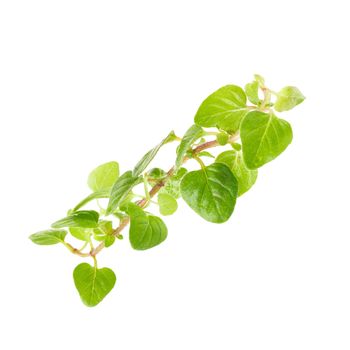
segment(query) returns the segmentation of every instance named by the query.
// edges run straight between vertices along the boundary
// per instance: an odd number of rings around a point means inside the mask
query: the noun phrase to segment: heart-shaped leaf
[[[273,114],[269,114],[257,111],[253,111],[246,116],[242,122],[241,129],[242,148],[244,160],[248,168],[255,169],[271,161],[284,151],[291,142],[293,137],[292,130],[290,124],[286,121],[277,117]]]
[[[132,247],[137,250],[144,250],[149,249],[158,245],[166,239],[167,235],[167,228],[163,221],[159,217],[145,213],[143,209],[133,203],[129,203],[125,209],[128,213],[130,217],[130,222],[129,239]]]
[[[84,304],[91,307],[95,306],[103,300],[108,293],[112,290],[114,286],[116,281],[116,277],[114,273],[111,269],[107,268],[103,268],[99,269],[90,265],[87,263],[81,263],[74,269],[73,276],[75,285]]]
[[[236,201],[238,190],[238,184],[231,170],[225,164],[215,163],[200,170],[187,173],[184,177],[181,183],[181,193],[183,198],[190,207],[207,221],[215,223],[221,223],[227,221],[233,212]]]
[[[246,107],[246,95],[241,87],[234,85],[227,85],[217,90],[203,101],[198,110],[195,117],[195,124],[205,127],[218,127],[226,131],[232,132],[236,132],[239,128],[242,118],[247,114],[248,110]]]
[[[170,215],[171,215],[177,210],[178,206],[176,199],[170,195],[165,193],[159,193],[158,198],[159,209],[161,214],[165,216]]]

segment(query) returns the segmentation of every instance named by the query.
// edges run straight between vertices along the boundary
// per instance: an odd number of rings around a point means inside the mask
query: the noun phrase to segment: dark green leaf
[[[183,198],[192,209],[206,220],[215,223],[221,223],[227,221],[233,212],[238,191],[238,186],[237,181],[229,168],[225,164],[215,163],[200,170],[187,173],[184,177],[181,183],[181,193]]]
[[[40,245],[51,245],[64,242],[65,237],[67,233],[65,230],[45,230],[33,234],[29,236],[33,243]]]
[[[132,247],[137,250],[144,250],[149,249],[158,245],[166,239],[167,235],[167,228],[163,221],[159,217],[147,214],[139,207],[133,203],[129,203],[126,209],[130,217],[130,222],[129,239]]]
[[[219,89],[205,99],[199,108],[195,117],[195,123],[203,127],[218,127],[223,130],[230,132],[236,132],[239,128],[242,118],[246,115],[248,111],[246,107],[246,96],[244,92],[240,87],[233,85],[228,85]]]
[[[57,221],[51,225],[54,228],[72,227],[91,228],[97,227],[98,220],[99,218],[99,214],[95,211],[91,210],[89,211],[77,211],[66,217]]]
[[[226,164],[230,168],[238,182],[238,196],[239,196],[246,192],[253,186],[257,179],[258,171],[256,170],[251,170],[247,168],[244,162],[242,157],[242,153],[234,150],[228,150],[218,155],[215,162]]]
[[[109,203],[107,208],[106,215],[110,214],[117,209],[120,204],[126,197],[129,194],[133,187],[142,182],[142,177],[137,177],[133,176],[131,171],[128,171],[121,175],[118,179],[111,190]]]
[[[241,133],[242,147],[244,160],[248,168],[253,169],[258,168],[274,159],[285,150],[292,140],[293,135],[290,124],[285,120],[278,118],[274,115],[256,111],[254,111],[249,113],[243,121],[241,127]]]
[[[196,140],[202,136],[203,134],[203,129],[197,125],[193,125],[188,129],[183,137],[179,146],[177,150],[177,155],[175,165],[178,169],[181,165],[187,152]]]
[[[116,161],[112,161],[101,165],[96,168],[89,174],[88,181],[88,185],[92,191],[97,192],[110,190],[113,185],[117,179],[119,175],[119,165]]]
[[[279,91],[277,95],[277,99],[274,105],[275,110],[281,112],[283,111],[287,111],[293,108],[304,101],[305,97],[300,91],[297,87],[289,86],[283,88]]]
[[[108,293],[112,290],[114,286],[116,281],[116,277],[114,273],[111,269],[107,268],[103,268],[99,269],[90,265],[87,263],[81,263],[74,269],[73,276],[75,285],[84,304],[90,307],[95,306],[103,300]]]
[[[170,195],[165,193],[159,193],[158,196],[158,201],[160,213],[165,216],[170,215],[171,215],[177,210],[178,206],[176,199]]]
[[[173,131],[171,131],[168,136],[164,139],[156,146],[145,154],[142,158],[136,165],[133,171],[133,176],[136,177],[140,175],[146,169],[149,164],[154,158],[162,146],[176,139],[176,137]]]

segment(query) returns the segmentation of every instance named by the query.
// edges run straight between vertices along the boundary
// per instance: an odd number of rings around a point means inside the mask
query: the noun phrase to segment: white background
[[[8,350],[25,348],[36,349],[239,349],[336,349],[350,349],[350,322],[349,137],[349,23],[347,1],[129,1],[29,1],[1,0],[0,5],[0,52],[1,260],[0,316],[1,348]],[[81,260],[60,246],[42,247],[32,244],[27,238],[29,234],[47,228],[87,193],[86,176],[92,168],[106,161],[118,160],[123,171],[133,166],[140,156],[173,129],[180,135],[190,126],[198,106],[208,94],[228,83],[244,85],[255,73],[263,74],[271,88],[277,90],[285,85],[297,85],[308,99],[285,117],[293,124],[294,142],[279,159],[262,168],[256,186],[238,201],[234,215],[229,222],[222,225],[209,224],[196,215],[182,202],[176,215],[166,219],[170,236],[161,246],[145,252],[132,251],[126,239],[100,254],[99,265],[113,268],[118,278],[116,287],[97,308],[86,308],[81,302],[72,282],[72,270]],[[166,146],[154,164],[169,167],[174,160],[174,146]]]

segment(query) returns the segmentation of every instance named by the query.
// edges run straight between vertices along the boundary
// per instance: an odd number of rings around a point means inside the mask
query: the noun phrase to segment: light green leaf
[[[132,247],[137,250],[144,250],[149,249],[158,245],[166,239],[167,235],[167,228],[163,221],[159,217],[147,214],[139,207],[133,203],[129,203],[126,209],[130,217],[130,222],[129,239]]]
[[[107,216],[117,209],[120,204],[126,197],[129,194],[133,187],[142,182],[142,177],[137,177],[133,176],[131,171],[128,171],[121,175],[115,183],[112,189],[110,194],[110,198],[107,209],[106,214]]]
[[[73,276],[75,285],[84,304],[90,307],[95,306],[101,302],[105,297],[113,288],[116,281],[116,277],[114,273],[111,269],[107,268],[103,268],[99,269],[90,265],[87,263],[81,263],[74,269]]]
[[[222,146],[227,144],[229,139],[229,135],[225,132],[220,132],[220,133],[216,135],[218,136],[216,138],[218,143],[220,144],[218,145],[222,145]]]
[[[215,158],[210,152],[206,151],[201,151],[203,152],[199,152],[197,155],[197,156],[202,157]]]
[[[241,132],[242,148],[244,160],[248,168],[255,169],[271,161],[284,151],[291,142],[293,137],[291,125],[288,122],[273,115],[257,111],[254,111],[249,113],[243,121],[241,127]]]
[[[256,105],[258,105],[260,101],[258,91],[259,93],[259,85],[258,81],[254,81],[245,85],[245,92],[250,102]]]
[[[203,127],[218,127],[223,130],[230,132],[236,132],[239,128],[242,118],[246,115],[248,111],[246,107],[246,96],[243,90],[239,86],[231,85],[227,85],[217,90],[203,101],[198,110],[195,117],[195,123]]]
[[[229,168],[225,164],[216,163],[197,171],[190,172],[185,175],[181,183],[181,193],[183,198],[192,209],[207,221],[215,223],[221,223],[227,221],[233,212],[236,201],[238,190],[238,186],[237,181]]]
[[[99,218],[99,214],[95,211],[92,210],[88,211],[77,211],[66,217],[57,221],[51,225],[51,227],[56,228],[71,227],[92,228],[97,227],[98,220]]]
[[[139,176],[147,167],[154,158],[162,146],[168,143],[173,141],[176,137],[173,131],[171,131],[168,136],[164,139],[156,146],[145,154],[142,158],[136,165],[133,171],[132,175],[135,177]]]
[[[194,142],[203,135],[203,129],[200,127],[196,125],[192,125],[186,132],[182,139],[180,144],[177,150],[177,155],[175,165],[178,169],[181,165],[187,152]]]
[[[103,190],[96,192],[94,192],[89,195],[78,203],[72,210],[73,212],[78,210],[91,201],[95,199],[105,198],[109,198],[110,190],[110,189],[108,190]]]
[[[255,74],[254,77],[255,81],[257,81],[260,87],[263,87],[265,84],[265,80],[261,75]]]
[[[33,234],[29,236],[29,237],[33,243],[40,245],[51,245],[60,243],[64,242],[65,237],[67,233],[65,230],[45,230]]]
[[[177,210],[178,206],[176,199],[170,195],[165,193],[159,193],[158,196],[158,201],[160,213],[165,216],[170,215],[171,215]]]
[[[98,241],[104,241],[106,242],[107,237],[111,236],[113,232],[113,224],[111,221],[101,220],[99,223],[97,228],[93,229],[94,239]]]
[[[116,236],[111,235],[107,235],[104,241],[105,245],[106,249],[107,248],[113,245],[114,243],[116,238],[114,237]]]
[[[279,112],[286,111],[287,111],[293,108],[304,101],[305,97],[297,87],[289,86],[283,88],[279,91],[277,95],[277,99],[274,105],[275,110]]]
[[[240,196],[249,190],[253,186],[257,179],[258,171],[256,170],[251,170],[247,168],[243,160],[242,153],[234,150],[229,150],[223,152],[217,156],[215,162],[220,163],[226,164],[230,168],[238,183],[238,196]]]
[[[177,199],[180,197],[180,184],[182,179],[185,175],[187,173],[187,169],[182,167],[177,170],[177,171],[171,178],[167,180],[165,184],[158,193],[166,193]]]
[[[96,168],[89,174],[88,179],[88,185],[92,191],[97,192],[103,191],[110,190],[113,185],[119,176],[119,165],[116,161],[112,161],[101,165]]]
[[[92,229],[88,228],[72,227],[68,229],[69,230],[72,236],[80,240],[85,241],[89,241],[92,233]]]

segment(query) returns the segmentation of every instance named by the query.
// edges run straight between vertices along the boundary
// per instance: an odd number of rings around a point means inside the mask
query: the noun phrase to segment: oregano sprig
[[[122,231],[129,225],[129,240],[132,248],[138,250],[150,249],[160,244],[167,238],[168,232],[167,226],[160,216],[174,215],[178,206],[178,201],[181,197],[193,211],[209,222],[218,223],[226,222],[232,215],[238,197],[247,192],[256,182],[259,168],[279,156],[291,142],[293,137],[291,125],[275,113],[290,110],[302,102],[305,98],[297,87],[290,86],[284,87],[277,93],[268,88],[263,77],[255,75],[253,81],[246,84],[244,89],[236,85],[227,85],[215,91],[202,102],[194,118],[194,122],[181,139],[172,131],[158,144],[150,150],[138,161],[133,169],[124,171],[120,176],[119,163],[113,161],[100,165],[89,174],[87,183],[92,191],[68,211],[67,215],[52,223],[50,229],[32,234],[29,238],[38,245],[63,244],[70,252],[83,258],[92,258],[93,264],[81,263],[74,269],[73,276],[75,285],[84,304],[88,306],[96,306],[112,290],[116,282],[116,275],[109,267],[98,268],[97,256],[102,250],[111,246],[119,239],[123,239]],[[160,168],[149,167],[161,147],[173,142],[179,142],[174,159],[174,165],[167,171]],[[198,164],[198,170],[188,171],[183,165],[191,159]],[[83,243],[82,248],[77,248],[67,241],[68,236]],[[207,150],[212,148],[225,148],[216,156]],[[99,211],[86,208],[93,201],[97,202]],[[156,214],[148,212],[151,204],[159,205]],[[101,205],[100,199],[109,199],[106,207]]]

